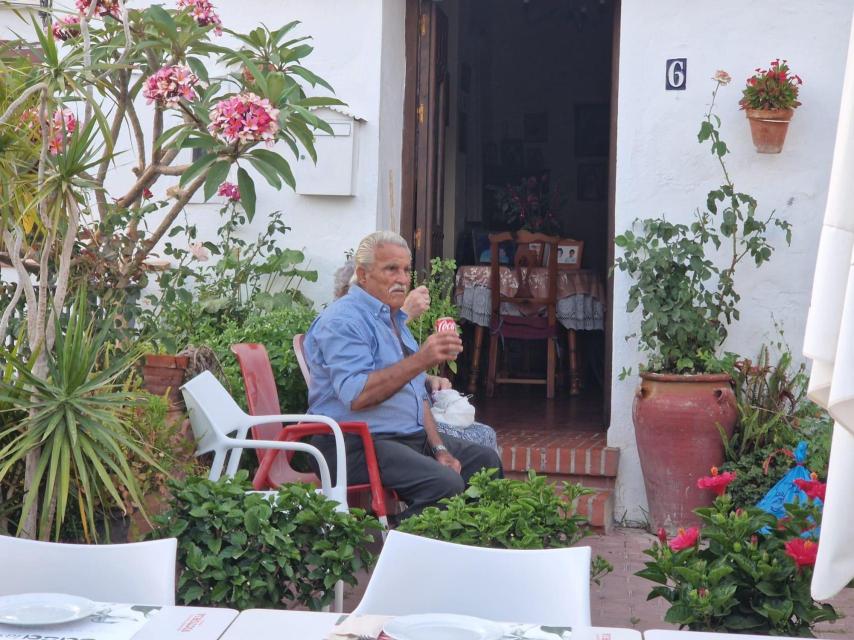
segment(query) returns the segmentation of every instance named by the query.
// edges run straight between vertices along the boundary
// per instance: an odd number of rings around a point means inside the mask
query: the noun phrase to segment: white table
[[[150,612],[141,629],[136,625],[137,632],[130,631],[126,640],[217,640],[239,614],[234,609],[195,607],[165,606],[156,612]],[[120,617],[111,622],[108,615],[107,620],[99,623],[92,623],[88,620],[38,627],[23,627],[0,624],[0,637],[4,640],[15,640],[54,639],[86,637],[96,640],[100,637],[118,638],[122,635]],[[103,627],[103,636],[99,632],[99,627]]]
[[[331,632],[341,615],[337,613],[325,613],[279,610],[253,609],[242,612],[221,637],[221,640],[264,640],[271,637],[277,640],[324,640]],[[572,633],[572,640],[641,640],[641,633],[631,629],[596,627],[574,629]]]
[[[694,632],[688,631],[652,629],[644,632],[643,636],[645,640],[732,640],[736,639],[741,640],[769,640],[769,636],[765,635],[750,635],[704,632]],[[786,640],[786,637],[776,636],[775,638]]]

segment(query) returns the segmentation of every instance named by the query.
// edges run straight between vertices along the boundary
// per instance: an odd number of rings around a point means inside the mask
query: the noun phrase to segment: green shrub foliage
[[[560,548],[574,545],[590,533],[586,519],[575,512],[575,503],[579,497],[593,493],[590,489],[564,482],[561,490],[549,483],[546,476],[539,476],[531,469],[527,481],[494,478],[496,469],[480,471],[471,477],[468,489],[462,494],[441,500],[442,507],[428,507],[421,513],[402,522],[398,530],[434,539],[475,546],[514,549],[533,549]],[[594,581],[613,568],[602,557],[596,557],[591,571]]]
[[[233,480],[225,479],[215,482],[196,477],[169,484],[173,495],[169,511],[155,519],[158,526],[151,537],[176,537],[178,541],[178,560],[181,570],[178,582],[178,600],[185,605],[231,607],[236,609],[306,607],[317,611],[334,600],[334,586],[340,579],[351,586],[356,584],[356,572],[372,566],[374,558],[367,546],[373,539],[371,532],[380,524],[361,509],[353,509],[347,514],[335,510],[336,504],[317,493],[311,485],[296,483],[284,485],[272,500],[260,493],[247,493],[251,488],[247,473],[240,470]]]

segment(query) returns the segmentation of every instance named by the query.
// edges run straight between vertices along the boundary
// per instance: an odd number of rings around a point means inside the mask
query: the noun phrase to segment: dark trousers
[[[442,441],[449,451],[461,464],[460,474],[434,460],[425,433],[421,432],[411,435],[389,434],[378,434],[373,436],[374,446],[383,486],[396,491],[401,500],[407,503],[407,508],[401,515],[401,520],[414,515],[443,498],[453,496],[463,492],[471,475],[484,468],[498,468],[498,477],[504,477],[500,458],[493,449],[442,434]],[[346,452],[348,484],[365,484],[369,482],[361,437],[351,434],[344,434]],[[312,442],[323,454],[329,465],[331,476],[336,474],[335,445],[332,436],[314,436]]]

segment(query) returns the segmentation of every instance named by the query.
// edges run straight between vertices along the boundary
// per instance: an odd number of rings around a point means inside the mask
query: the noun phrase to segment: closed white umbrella
[[[854,545],[850,542],[854,527],[854,263],[854,118],[854,24],[849,46],[827,203],[817,259],[804,343],[804,354],[813,361],[808,396],[827,409],[835,421],[827,488],[819,547],[812,585],[813,598],[825,600],[835,595],[854,577]]]

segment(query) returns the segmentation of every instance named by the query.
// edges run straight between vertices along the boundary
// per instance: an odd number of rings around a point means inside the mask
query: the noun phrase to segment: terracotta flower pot
[[[724,448],[718,425],[731,437],[737,417],[737,408],[730,377],[726,374],[678,375],[643,373],[633,406],[633,422],[649,507],[649,517],[653,530],[663,527],[672,531],[679,527],[698,524],[698,519],[692,512],[694,508],[712,505],[714,492],[697,488],[697,478],[708,475],[712,466],[720,466],[724,460]]]
[[[186,370],[189,364],[189,358],[185,356],[154,354],[145,355],[145,362],[142,368],[144,388],[150,393],[162,396],[168,392],[168,399],[173,407],[181,406],[182,402],[180,387],[183,383]]]
[[[746,115],[750,124],[752,139],[758,153],[781,153],[789,124],[794,112],[792,109],[769,109],[765,110],[751,109],[746,109]]]

